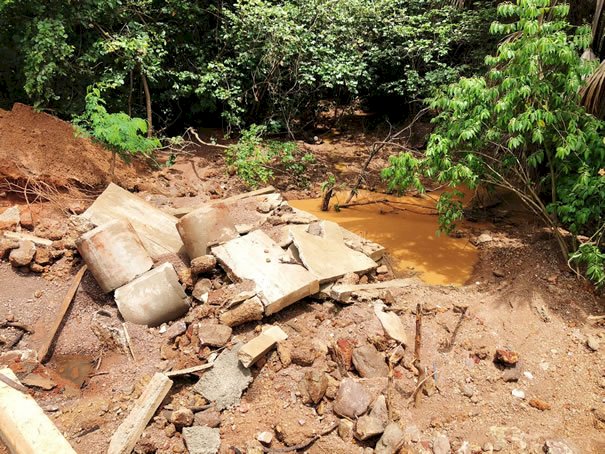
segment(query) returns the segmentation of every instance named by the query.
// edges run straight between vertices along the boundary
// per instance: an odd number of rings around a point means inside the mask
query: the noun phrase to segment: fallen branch
[[[416,309],[416,332],[415,337],[414,360],[413,364],[419,373],[418,377],[419,383],[412,395],[416,407],[419,406],[423,387],[426,380],[426,372],[421,364],[422,327],[422,304],[418,302]]]
[[[7,321],[3,321],[5,322],[0,323],[0,328],[10,327],[14,328],[19,329],[29,334],[33,334],[34,333],[34,329],[29,326],[28,325],[17,322]]]
[[[334,424],[325,430],[306,441],[297,445],[292,446],[283,448],[271,448],[263,447],[263,453],[280,453],[293,452],[305,449],[314,443],[318,440],[323,436],[327,435],[333,431],[338,427],[338,423],[334,423]]]
[[[224,149],[228,149],[230,147],[225,145],[213,143],[206,142],[202,140],[196,131],[192,128],[188,128],[185,132],[185,134],[189,133],[193,135],[199,143],[203,145],[208,146]]]
[[[0,381],[14,389],[27,394],[28,392],[28,388],[13,380],[1,373],[0,374]]]

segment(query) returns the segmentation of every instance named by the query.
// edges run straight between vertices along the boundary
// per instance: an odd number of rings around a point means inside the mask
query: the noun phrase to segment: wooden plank
[[[27,240],[32,241],[34,244],[44,246],[51,246],[53,242],[49,239],[38,237],[37,236],[22,232],[18,232],[6,231],[3,236],[8,239],[17,240],[15,241]]]
[[[166,396],[171,388],[173,383],[165,374],[160,373],[156,373],[146,387],[143,393],[135,403],[134,407],[126,418],[118,428],[111,438],[107,454],[130,454],[150,420],[155,413],[158,407]]]
[[[134,194],[112,183],[81,216],[98,226],[115,219],[127,220],[132,225],[146,249],[153,258],[169,253],[178,253],[184,245],[176,228],[177,218],[153,206]]]
[[[183,375],[190,374],[198,372],[209,369],[214,366],[214,362],[204,364],[195,366],[184,369],[166,372],[165,375],[171,377]]]
[[[0,380],[0,437],[11,453],[16,454],[76,454],[76,452],[70,445],[58,429],[30,395],[22,393]],[[0,374],[12,382],[19,383],[17,378],[9,368],[0,369]]]
[[[56,317],[52,324],[48,334],[47,339],[38,354],[40,362],[44,362],[46,360],[54,339],[60,327],[64,317],[71,304],[74,297],[78,289],[83,276],[87,269],[87,265],[83,265],[75,276],[69,289],[62,302]]]
[[[272,186],[269,186],[252,191],[232,196],[225,199],[217,199],[206,202],[200,205],[190,206],[170,209],[169,212],[170,214],[179,218],[185,215],[206,204],[210,205],[218,203],[226,203],[240,200],[256,196],[268,194],[276,192],[276,189]]]

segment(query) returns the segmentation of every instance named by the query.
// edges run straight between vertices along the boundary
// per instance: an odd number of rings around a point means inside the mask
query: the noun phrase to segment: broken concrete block
[[[284,251],[265,234],[261,230],[256,230],[243,237],[232,240],[225,244],[212,248],[212,252],[216,257],[231,279],[236,282],[246,279],[254,280],[260,298],[265,307],[265,314],[270,315],[303,298],[319,292],[319,281],[308,271],[302,266],[290,263]]]
[[[382,326],[387,335],[401,344],[407,347],[408,343],[406,333],[402,321],[396,313],[392,312],[385,312],[384,310],[386,306],[381,303],[376,303],[374,306],[374,311]]]
[[[304,265],[322,284],[336,280],[348,273],[356,273],[363,274],[377,267],[377,263],[363,253],[355,251],[345,245],[341,228],[338,224],[328,221],[321,221],[320,226],[322,235],[315,235],[307,232],[307,226],[290,226],[290,235],[298,252],[298,256]]]
[[[205,205],[182,217],[177,224],[177,229],[183,241],[187,253],[190,259],[193,260],[208,253],[208,248],[239,236],[231,219],[229,208],[224,204],[215,204],[211,206]]]
[[[0,230],[13,230],[19,225],[20,221],[20,212],[19,207],[16,205],[4,210],[0,215]]]
[[[414,279],[396,279],[387,281],[368,284],[359,284],[355,285],[341,284],[337,284],[332,287],[330,291],[330,296],[334,299],[341,302],[346,302],[355,294],[366,292],[370,292],[378,290],[383,290],[391,288],[396,288],[409,287],[415,282]]]
[[[77,249],[102,290],[107,293],[130,282],[137,277],[149,270],[153,266],[153,262],[133,228],[127,220],[113,220],[94,229],[82,235],[76,242]]]
[[[279,342],[287,339],[287,335],[279,326],[271,326],[258,336],[247,343],[242,347],[238,354],[239,359],[244,366],[248,368],[258,360],[262,356]]]
[[[11,251],[9,256],[9,260],[12,265],[16,267],[25,266],[29,265],[32,261],[35,255],[36,251],[36,247],[33,242],[26,240],[19,242],[19,247]]]
[[[216,409],[220,411],[233,406],[239,403],[243,391],[248,387],[252,380],[252,378],[250,370],[241,365],[238,358],[238,353],[243,344],[238,344],[231,350],[226,350],[222,352],[214,362],[212,369],[205,373],[194,387],[194,391],[200,394],[209,401],[215,403]]]
[[[231,309],[221,314],[219,318],[222,323],[231,327],[234,327],[248,322],[262,320],[264,313],[264,306],[260,299],[256,296],[254,296]]]
[[[172,265],[167,262],[147,272],[128,284],[116,290],[114,295],[119,310],[125,320],[132,323],[153,326],[176,319],[188,311],[189,307],[187,297],[180,284],[176,273]]]
[[[187,427],[183,428],[182,433],[187,449],[190,454],[215,454],[219,452],[221,442],[220,437],[220,429],[201,426],[196,426],[192,427]]]
[[[176,229],[177,218],[166,213],[154,207],[139,197],[111,183],[95,201],[81,216],[98,226],[116,219],[127,220],[133,227],[151,257],[155,258],[167,253],[179,253],[183,247],[183,243]]]
[[[349,248],[362,253],[371,258],[372,260],[377,261],[383,257],[386,251],[385,247],[381,245],[366,239],[346,229],[342,228],[342,231],[344,242]]]

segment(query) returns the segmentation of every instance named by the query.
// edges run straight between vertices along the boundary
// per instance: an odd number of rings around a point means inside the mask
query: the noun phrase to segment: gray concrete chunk
[[[186,446],[190,454],[214,454],[218,453],[220,446],[220,429],[201,426],[195,426],[193,427],[187,427],[183,428],[182,433]]]

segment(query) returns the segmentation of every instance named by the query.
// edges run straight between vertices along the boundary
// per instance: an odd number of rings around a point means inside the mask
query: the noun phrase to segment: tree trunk
[[[147,116],[147,122],[148,126],[147,131],[147,136],[148,138],[152,137],[153,133],[152,117],[151,98],[150,92],[147,79],[143,71],[140,72],[144,90]]]

